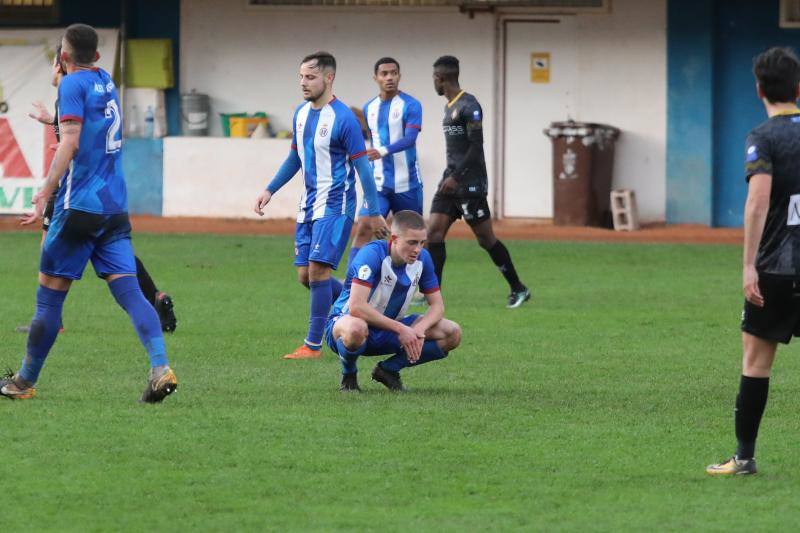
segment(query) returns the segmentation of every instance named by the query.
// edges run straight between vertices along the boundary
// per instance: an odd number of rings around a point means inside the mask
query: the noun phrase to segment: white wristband
[[[388,149],[384,146],[380,146],[378,149],[379,154],[380,152],[381,157],[384,157],[388,155]]]

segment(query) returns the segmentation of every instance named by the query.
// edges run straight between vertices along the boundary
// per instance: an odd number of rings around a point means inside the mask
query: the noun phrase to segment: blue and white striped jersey
[[[370,305],[389,318],[396,320],[405,316],[408,307],[418,287],[421,293],[427,294],[439,291],[439,285],[430,254],[426,249],[422,250],[417,260],[412,264],[394,265],[390,253],[390,242],[381,240],[371,242],[360,249],[348,270],[343,290],[333,306],[330,317],[349,314],[349,300],[352,282],[372,288],[368,301]]]
[[[420,130],[422,123],[422,110],[420,102],[406,93],[400,92],[389,101],[383,101],[379,96],[368,102],[363,109],[364,116],[371,134],[372,147],[376,149],[387,148],[401,140],[409,128]],[[417,160],[416,146],[413,145],[405,150],[395,152],[390,149],[389,154],[380,159],[373,161],[374,175],[378,191],[391,190],[399,194],[421,186],[421,178]]]
[[[313,109],[308,101],[297,108],[294,116],[292,149],[296,150],[300,158],[305,185],[305,189],[300,201],[297,222],[301,223],[319,219],[326,216],[345,214],[354,219],[356,204],[355,171],[351,161],[366,154],[366,149],[359,122],[347,105],[335,98],[319,110]]]

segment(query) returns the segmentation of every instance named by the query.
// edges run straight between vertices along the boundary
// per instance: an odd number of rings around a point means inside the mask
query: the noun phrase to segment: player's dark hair
[[[329,70],[336,72],[336,61],[333,55],[327,52],[320,51],[312,54],[308,55],[302,59],[301,64],[312,62],[316,63],[316,67],[322,71]]]
[[[403,210],[393,214],[392,227],[393,232],[398,233],[398,234],[408,229],[417,230],[421,230],[426,229],[424,218],[421,215],[414,211],[408,210]]]
[[[796,102],[797,98],[798,84],[800,84],[800,61],[794,51],[787,47],[773,47],[755,57],[753,63],[753,72],[764,95],[770,103]]]
[[[95,29],[90,26],[83,24],[72,24],[65,30],[65,39],[69,44],[72,50],[72,61],[77,64],[81,64],[85,65],[94,63],[97,51],[98,41],[98,35]]]
[[[455,56],[446,55],[438,58],[433,65],[434,69],[438,70],[443,79],[450,81],[457,81],[460,73],[459,61]]]
[[[399,73],[400,66],[398,61],[391,57],[384,57],[377,60],[374,66],[374,73],[377,74],[380,65],[387,64],[395,64]]]

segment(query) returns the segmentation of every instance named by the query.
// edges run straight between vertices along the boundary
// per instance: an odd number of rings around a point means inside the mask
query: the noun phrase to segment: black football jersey
[[[768,174],[772,176],[772,182],[769,209],[756,260],[756,268],[759,273],[784,278],[800,279],[800,109],[797,113],[774,116],[751,131],[746,140],[745,171],[747,181],[755,174]]]
[[[488,181],[483,146],[482,121],[483,116],[481,106],[473,95],[463,92],[446,106],[443,122],[443,130],[446,142],[447,162],[447,168],[446,175],[450,174],[460,182],[456,196],[480,196],[488,194]],[[478,149],[469,150],[471,144],[476,144]]]

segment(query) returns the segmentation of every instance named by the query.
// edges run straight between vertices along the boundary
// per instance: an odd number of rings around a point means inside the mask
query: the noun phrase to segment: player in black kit
[[[743,285],[745,300],[741,326],[743,341],[743,365],[739,391],[735,406],[735,432],[738,443],[736,454],[727,461],[707,467],[706,471],[713,475],[756,474],[755,445],[761,419],[766,406],[770,376],[778,343],[788,344],[793,336],[800,336],[800,111],[796,104],[800,91],[800,61],[792,50],[787,48],[773,48],[755,57],[754,64],[758,95],[767,110],[768,120],[752,130],[746,141],[745,176],[748,182],[748,192],[744,215]]]
[[[138,256],[135,259],[137,271],[137,277],[141,290],[158,314],[163,332],[174,332],[177,325],[172,298],[167,294],[158,290],[154,282]],[[58,113],[58,103],[56,103],[54,116],[50,114],[41,102],[34,102],[35,113],[29,113],[30,117],[43,124],[53,126],[56,140],[60,141]],[[42,227],[43,231],[42,242],[43,244],[48,231],[60,188],[56,188],[48,200],[42,219]],[[62,78],[66,73],[60,60],[61,46],[59,45],[56,50],[52,67],[52,77],[51,82],[54,87],[58,87]],[[27,215],[21,218],[22,225],[29,225],[36,221],[35,215]],[[29,330],[29,326],[18,326],[16,331],[26,334]]]
[[[474,233],[481,247],[486,250],[509,284],[511,292],[508,298],[507,308],[517,308],[531,298],[530,290],[520,281],[507,248],[494,235],[489,207],[487,202],[488,180],[483,148],[482,119],[482,109],[474,96],[461,90],[459,82],[459,60],[452,56],[443,56],[435,61],[433,74],[434,88],[438,94],[447,98],[443,127],[446,143],[447,167],[432,202],[428,235],[428,247],[441,285],[446,256],[445,239],[447,232],[454,221],[463,217]]]

